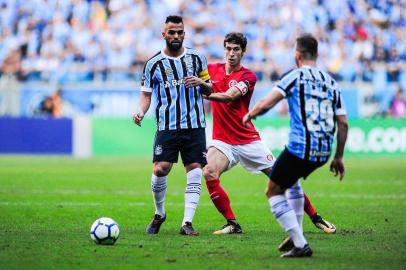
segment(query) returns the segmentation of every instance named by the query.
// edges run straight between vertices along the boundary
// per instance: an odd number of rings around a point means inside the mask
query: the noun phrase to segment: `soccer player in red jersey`
[[[225,57],[226,63],[209,64],[208,69],[213,85],[212,94],[206,98],[212,101],[213,127],[213,140],[208,149],[207,158],[208,163],[204,168],[203,173],[205,177],[207,187],[214,205],[227,221],[223,228],[214,232],[214,234],[225,234],[242,233],[241,227],[237,221],[231,207],[229,197],[220,184],[220,179],[221,174],[239,163],[247,170],[253,172],[262,172],[269,175],[275,159],[268,147],[262,142],[259,133],[252,124],[248,127],[241,125],[242,118],[249,110],[249,106],[256,82],[256,75],[250,70],[241,65],[241,60],[246,50],[247,38],[241,33],[232,32],[226,35],[224,41]],[[328,233],[335,233],[335,227],[320,217],[311,205],[309,200],[305,197],[305,205],[301,207],[307,212],[317,227]],[[305,196],[300,187],[300,192],[292,191],[292,197]]]

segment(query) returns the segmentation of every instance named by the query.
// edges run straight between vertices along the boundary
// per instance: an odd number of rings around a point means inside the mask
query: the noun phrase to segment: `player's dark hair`
[[[165,23],[167,23],[171,22],[176,24],[183,23],[183,20],[181,16],[177,15],[171,15],[167,17]]]
[[[224,41],[224,48],[226,45],[226,43],[231,43],[236,44],[241,46],[242,51],[245,51],[247,44],[247,39],[244,34],[237,32],[231,32],[226,35]]]
[[[316,60],[318,55],[318,43],[317,39],[311,34],[307,33],[300,36],[296,39],[296,50],[300,52],[303,59],[306,60]]]

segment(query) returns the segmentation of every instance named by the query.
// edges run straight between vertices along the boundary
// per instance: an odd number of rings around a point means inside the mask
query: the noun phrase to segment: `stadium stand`
[[[295,63],[290,58],[291,43],[300,32],[313,32],[320,41],[320,62],[340,81],[371,81],[376,88],[382,88],[386,82],[398,82],[406,89],[406,5],[404,1],[309,1],[229,0],[225,1],[207,0],[186,1],[182,0],[112,0],[108,1],[64,0],[0,0],[0,56],[1,76],[14,76],[23,81],[75,82],[97,80],[139,80],[143,62],[161,48],[160,36],[163,18],[169,13],[177,13],[185,16],[187,29],[187,45],[203,51],[210,60],[218,60],[223,54],[221,44],[223,36],[230,31],[236,30],[246,33],[250,40],[249,50],[245,59],[261,80],[275,80]]]

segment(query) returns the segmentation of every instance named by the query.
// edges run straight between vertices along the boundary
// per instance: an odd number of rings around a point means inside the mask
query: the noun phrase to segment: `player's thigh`
[[[221,160],[227,163],[227,167],[224,168],[223,171],[228,170],[237,165],[239,161],[236,148],[234,145],[231,145],[219,140],[212,140],[209,146],[209,152],[212,148],[216,149],[211,153],[217,155],[211,158],[213,162],[217,162],[214,160],[217,158],[222,158],[225,156],[226,160]]]
[[[305,164],[303,172],[303,178],[305,179],[312,173],[316,170],[324,165],[327,161],[321,162],[319,162],[305,161]]]
[[[204,128],[198,128],[192,129],[182,130],[179,142],[179,147],[182,160],[184,165],[195,163],[199,163],[202,167],[207,164],[206,155],[207,150],[206,149],[206,137]]]
[[[214,173],[219,175],[228,169],[230,162],[226,155],[220,150],[214,146],[210,146],[207,153],[207,160],[208,164],[206,166],[206,170],[210,173]]]
[[[176,163],[178,159],[179,151],[179,138],[178,131],[165,130],[163,131],[157,131],[155,137],[153,148],[153,162],[165,162]]]
[[[254,142],[242,145],[237,146],[238,154],[241,165],[247,170],[253,172],[268,171],[274,165],[275,159],[272,153],[266,145],[261,141],[254,141]]]

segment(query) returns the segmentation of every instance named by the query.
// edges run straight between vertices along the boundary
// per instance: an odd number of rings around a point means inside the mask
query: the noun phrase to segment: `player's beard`
[[[183,43],[183,41],[179,40],[176,41],[178,42],[171,41],[173,42],[169,42],[167,39],[166,41],[166,45],[170,51],[175,52],[179,51],[182,47]]]

